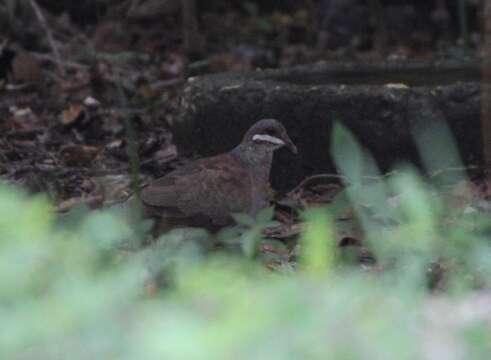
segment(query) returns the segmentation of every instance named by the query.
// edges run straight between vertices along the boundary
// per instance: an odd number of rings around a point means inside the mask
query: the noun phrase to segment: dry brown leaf
[[[19,52],[13,60],[12,65],[12,74],[15,81],[19,83],[38,83],[42,81],[43,77],[43,73],[41,67],[36,59],[32,55],[27,52]]]
[[[71,104],[70,107],[62,112],[61,121],[63,125],[71,125],[77,121],[78,120],[82,118],[85,113],[85,109],[83,105],[79,104]]]
[[[61,152],[64,162],[68,165],[76,165],[85,164],[89,162],[98,154],[99,148],[95,146],[85,145],[71,145],[63,148]]]

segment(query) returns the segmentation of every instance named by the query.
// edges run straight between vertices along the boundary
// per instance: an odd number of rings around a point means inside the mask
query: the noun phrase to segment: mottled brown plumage
[[[258,122],[250,128],[239,145],[227,153],[207,158],[200,159],[172,172],[143,188],[141,194],[144,216],[156,219],[156,233],[161,233],[177,226],[183,226],[204,227],[213,231],[233,223],[231,213],[244,213],[254,216],[262,209],[268,206],[269,178],[273,153],[278,147],[287,146],[292,152],[296,153],[296,148],[288,136],[286,130],[276,119],[265,119]]]

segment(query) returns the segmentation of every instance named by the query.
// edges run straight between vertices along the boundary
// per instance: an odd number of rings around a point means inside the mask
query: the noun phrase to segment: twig
[[[349,178],[345,176],[338,174],[320,174],[316,175],[310,176],[300,182],[294,189],[287,193],[285,197],[289,197],[296,193],[308,184],[314,181],[323,180],[336,180],[342,182],[346,186],[353,185]],[[364,184],[369,182],[380,181],[390,177],[398,173],[395,171],[391,171],[391,172],[384,174],[380,176],[372,176],[368,175],[362,176],[362,180],[364,180]]]
[[[103,205],[104,197],[101,195],[92,195],[94,196],[82,197],[74,197],[64,201],[59,204],[55,210],[56,212],[63,213],[67,212],[77,205],[85,205],[91,208],[97,207]]]
[[[343,182],[346,185],[351,185],[350,180],[346,177],[342,175],[336,174],[320,174],[316,175],[310,176],[300,182],[295,188],[288,192],[288,193],[285,197],[291,196],[303,188],[308,184],[315,181],[322,180],[335,180]],[[461,172],[471,170],[476,170],[480,167],[471,165],[466,167],[451,167],[437,170],[428,174],[428,178],[434,178],[446,173],[453,172]],[[398,172],[393,171],[388,173],[381,176],[362,176],[363,179],[369,181],[379,181],[394,175]]]
[[[184,82],[184,78],[180,77],[176,78],[166,80],[158,81],[149,85],[149,86],[152,90],[153,91],[157,91],[176,86],[180,85]]]
[[[135,131],[133,127],[132,119],[130,119],[128,114],[124,114],[123,118],[126,130],[127,149],[127,153],[130,160],[130,165],[132,181],[132,189],[139,199],[140,189],[140,181],[139,177],[140,161],[138,156],[137,145],[137,140]],[[128,108],[128,101],[125,94],[123,89],[122,80],[120,79],[117,83],[117,90],[119,95],[121,106],[124,110]]]
[[[40,24],[43,28],[46,33],[47,38],[53,53],[55,60],[59,72],[63,77],[65,74],[65,70],[62,63],[60,54],[54,40],[52,33],[40,8],[36,1],[37,0],[30,0],[30,4],[33,9]]]
[[[491,98],[491,21],[491,2],[487,1],[484,6],[484,39],[482,45],[483,52],[482,65],[481,96],[481,128],[485,166],[488,171],[491,169],[491,106],[490,102]]]
[[[0,45],[0,55],[6,47],[8,43],[8,39],[4,39]]]
[[[349,180],[344,176],[336,174],[317,174],[319,175],[314,175],[306,178],[299,183],[295,188],[290,191],[287,195],[293,194],[304,187],[309,183],[318,180],[336,180],[344,182],[346,182]]]
[[[120,175],[121,173],[131,171],[131,166],[126,165],[122,165],[124,166],[121,166],[109,169],[101,170],[97,170],[93,172],[93,175],[98,176],[116,175]],[[165,159],[168,163],[174,160],[174,158],[170,158],[168,161],[166,157],[154,157],[156,158],[152,158],[145,160],[140,161],[139,164],[140,167],[145,166],[154,162]]]
[[[35,127],[37,128],[23,129],[16,129],[8,131],[4,134],[8,139],[27,140],[25,139],[30,140],[34,139],[37,135],[44,133],[46,129],[42,127]]]
[[[451,167],[439,169],[435,170],[428,174],[428,177],[431,178],[437,177],[443,174],[447,174],[453,172],[466,172],[472,170],[479,170],[480,168],[479,166],[473,165],[468,165],[470,166],[465,166]]]
[[[56,59],[48,54],[36,52],[30,52],[31,55],[42,62],[44,62],[53,63],[57,65],[59,60]],[[87,70],[89,69],[89,65],[87,65],[71,61],[66,61],[62,62],[64,68],[72,68],[78,70]]]
[[[181,0],[182,22],[183,28],[183,32],[184,48],[189,54],[194,55],[200,55],[204,52],[205,42],[205,37],[199,32],[198,19],[197,9],[196,4],[196,0]]]

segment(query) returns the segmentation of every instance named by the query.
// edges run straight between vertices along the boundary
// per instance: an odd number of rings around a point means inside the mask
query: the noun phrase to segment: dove
[[[255,123],[245,134],[240,144],[228,152],[210,157],[198,159],[155,180],[140,190],[141,207],[144,217],[154,219],[154,234],[158,235],[176,227],[199,227],[215,232],[224,227],[234,224],[232,214],[243,213],[253,217],[260,211],[268,206],[271,193],[270,174],[274,151],[284,146],[296,154],[297,150],[283,125],[275,119],[264,119]]]

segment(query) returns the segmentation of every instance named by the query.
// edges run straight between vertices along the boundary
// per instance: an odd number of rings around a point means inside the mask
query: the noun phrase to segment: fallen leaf
[[[67,165],[75,165],[86,164],[90,162],[97,154],[99,150],[99,148],[95,146],[85,145],[71,145],[64,147],[61,151],[62,156],[64,161]]]
[[[15,81],[19,83],[38,83],[42,81],[43,75],[42,70],[38,62],[32,55],[27,52],[19,52],[13,60],[12,65],[12,74]]]
[[[71,104],[70,107],[62,112],[61,121],[64,126],[75,124],[74,123],[79,120],[83,117],[85,113],[85,109],[83,105],[79,104]]]

